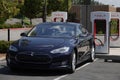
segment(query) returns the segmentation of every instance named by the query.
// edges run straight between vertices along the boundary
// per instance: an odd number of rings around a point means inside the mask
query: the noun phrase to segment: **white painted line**
[[[65,75],[63,75],[52,80],[59,80],[69,75],[67,74]]]
[[[66,74],[61,76],[60,76],[52,80],[59,80],[71,74]],[[76,71],[77,71],[85,67],[90,64],[92,63],[86,63],[86,64],[76,69]],[[98,60],[96,58],[94,62]]]
[[[90,64],[92,63],[86,63],[86,64],[76,69],[76,71],[77,71],[85,67]]]
[[[92,63],[86,63],[86,64],[76,69],[77,71],[81,69],[90,64]],[[98,60],[99,59],[95,59],[94,62]]]
[[[59,80],[71,74],[66,74],[61,76],[60,76],[52,80]],[[90,64],[91,63],[88,63],[76,69],[76,71],[77,71]]]

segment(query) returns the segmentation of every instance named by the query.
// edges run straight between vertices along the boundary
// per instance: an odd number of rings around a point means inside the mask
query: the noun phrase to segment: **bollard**
[[[8,41],[10,41],[10,28],[8,28]]]

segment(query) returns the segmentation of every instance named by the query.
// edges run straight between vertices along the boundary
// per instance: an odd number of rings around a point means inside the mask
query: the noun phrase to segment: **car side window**
[[[76,35],[79,36],[82,34],[81,27],[79,26],[77,26]]]
[[[83,27],[81,27],[82,34],[85,35],[86,34],[87,36],[88,31]]]

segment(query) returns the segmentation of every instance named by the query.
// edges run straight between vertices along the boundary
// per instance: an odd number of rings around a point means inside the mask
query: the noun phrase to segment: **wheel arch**
[[[77,62],[78,57],[77,56],[78,56],[78,52],[77,47],[74,47],[74,50],[76,55],[76,64]]]

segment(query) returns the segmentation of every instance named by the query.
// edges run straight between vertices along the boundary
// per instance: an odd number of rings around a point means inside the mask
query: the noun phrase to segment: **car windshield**
[[[39,25],[33,28],[28,34],[28,36],[33,37],[40,37],[38,36],[47,37],[71,37],[75,36],[75,26],[66,24],[56,24],[52,25],[46,24],[43,24]]]

